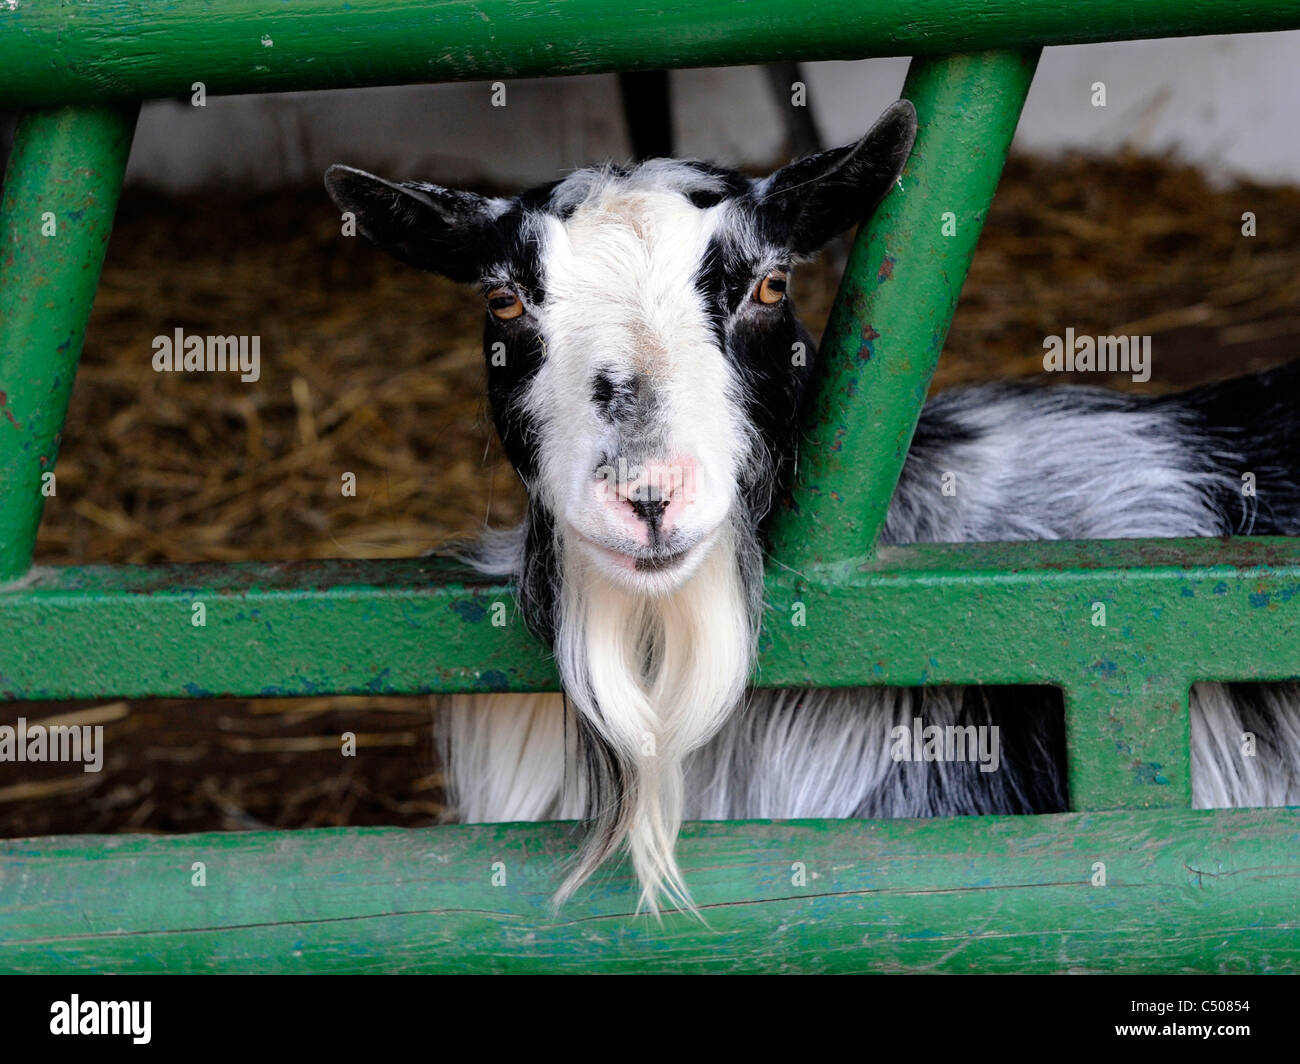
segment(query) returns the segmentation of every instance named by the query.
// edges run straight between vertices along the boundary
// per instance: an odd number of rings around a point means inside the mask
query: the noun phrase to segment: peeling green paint
[[[1121,812],[941,820],[688,823],[678,844],[681,866],[708,925],[680,913],[634,917],[638,887],[625,862],[615,862],[555,916],[548,907],[573,852],[575,824],[455,825],[429,830],[363,828],[168,836],[86,836],[0,841],[0,968],[9,972],[364,972],[1019,973],[1035,971],[1158,973],[1299,971],[1300,809]],[[190,886],[188,870],[195,860],[219,871],[201,891]],[[501,861],[511,872],[501,887],[485,886],[491,861]],[[792,860],[808,869],[808,886],[791,885]],[[1106,862],[1106,886],[1091,882],[1097,860]]]

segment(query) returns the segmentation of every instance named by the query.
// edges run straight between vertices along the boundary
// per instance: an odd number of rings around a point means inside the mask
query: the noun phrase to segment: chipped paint
[[[6,392],[0,390],[0,409],[14,428],[21,430],[19,425],[8,405],[8,397]]]
[[[875,343],[882,335],[869,324],[864,324],[860,333],[861,342],[857,354],[857,362],[866,362],[875,357]]]
[[[1134,767],[1134,781],[1140,785],[1154,785],[1167,786],[1170,782],[1162,773],[1162,765],[1155,763],[1136,763]]]
[[[488,614],[485,604],[474,599],[463,599],[455,601],[451,605],[452,610],[464,621],[471,624],[480,624]]]

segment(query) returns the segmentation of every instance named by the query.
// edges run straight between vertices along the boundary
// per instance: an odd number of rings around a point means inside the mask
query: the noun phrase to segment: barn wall
[[[493,108],[487,83],[218,98],[199,110],[186,102],[160,101],[145,106],[128,177],[177,190],[229,182],[268,188],[316,179],[335,160],[452,182],[491,179],[511,186],[548,178],[560,170],[628,153],[613,75],[509,82],[506,108]],[[1242,174],[1265,180],[1300,182],[1300,68],[1294,63],[1300,32],[1047,48],[1018,133],[1018,146],[1048,153],[1069,149],[1175,151],[1219,175]],[[757,67],[680,71],[673,75],[678,152],[759,168],[781,157],[782,138],[777,107]],[[905,58],[808,65],[809,102],[829,141],[851,141],[898,90],[908,64]],[[1107,107],[1092,106],[1091,85],[1106,83]]]

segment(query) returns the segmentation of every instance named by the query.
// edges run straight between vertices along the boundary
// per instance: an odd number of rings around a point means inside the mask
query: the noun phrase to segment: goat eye
[[[761,280],[754,290],[753,297],[755,301],[765,305],[772,306],[780,303],[785,297],[788,280],[788,274],[780,269],[769,273]]]
[[[516,293],[507,287],[497,287],[489,290],[486,297],[490,311],[497,319],[508,320],[516,318],[523,314],[524,306]]]

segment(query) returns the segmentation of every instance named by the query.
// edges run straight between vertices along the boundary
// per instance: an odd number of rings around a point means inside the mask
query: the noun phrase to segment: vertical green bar
[[[67,107],[31,112],[21,119],[5,178],[0,216],[0,581],[20,576],[29,568],[43,504],[43,474],[52,471],[129,152],[138,106],[122,107]]]
[[[772,527],[773,556],[795,570],[868,558],[873,552],[1037,64],[1038,51],[981,53],[913,61],[902,93],[917,109],[919,130],[915,148],[901,180],[857,237],[823,338],[821,382],[807,419],[808,434],[801,449],[791,508]]]
[[[1068,760],[1069,808],[1073,811],[1097,811],[1127,808],[1191,808],[1192,791],[1190,755],[1190,682],[1168,681],[1153,686],[1148,679],[1139,690],[1117,692],[1095,684],[1065,689],[1065,706]]]

